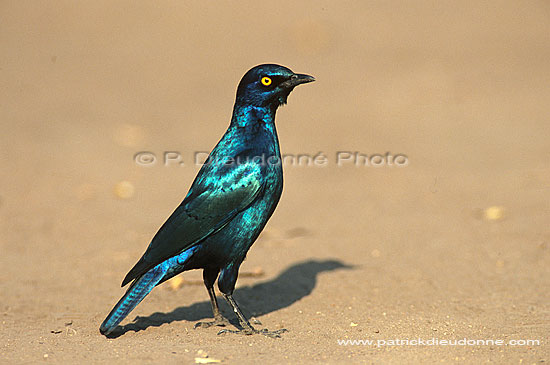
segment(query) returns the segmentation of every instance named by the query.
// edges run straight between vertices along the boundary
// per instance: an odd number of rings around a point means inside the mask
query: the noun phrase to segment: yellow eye
[[[261,79],[261,83],[265,86],[267,86],[271,85],[272,81],[269,77],[266,76]]]

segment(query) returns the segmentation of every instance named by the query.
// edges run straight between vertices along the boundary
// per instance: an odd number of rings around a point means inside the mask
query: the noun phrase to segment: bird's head
[[[237,103],[243,105],[247,104],[259,107],[270,107],[274,109],[287,102],[287,98],[291,91],[298,85],[315,81],[314,77],[303,74],[296,74],[286,67],[274,64],[263,64],[250,69],[243,77],[240,82],[237,91]]]

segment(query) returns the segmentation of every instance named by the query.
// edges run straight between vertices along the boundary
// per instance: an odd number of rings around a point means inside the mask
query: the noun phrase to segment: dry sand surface
[[[258,2],[4,1],[0,3],[0,106],[2,174],[0,180],[0,363],[191,363],[198,362],[247,363],[537,363],[550,361],[550,159],[550,3],[546,1],[486,1]],[[279,63],[317,78],[315,83],[297,88],[276,117],[283,154],[325,154],[326,166],[285,166],[285,188],[279,207],[243,265],[235,295],[249,315],[255,316],[268,329],[288,328],[281,340],[261,336],[217,335],[217,329],[192,330],[195,322],[211,317],[207,293],[200,283],[201,272],[190,272],[155,289],[123,323],[121,334],[110,340],[99,334],[98,326],[124,291],[119,282],[144,251],[152,236],[184,196],[199,167],[193,161],[194,151],[210,151],[228,126],[237,83],[248,68],[264,62]],[[355,166],[350,160],[338,167],[337,151],[407,155],[407,166]],[[389,340],[502,340],[503,345],[399,346]],[[138,151],[152,151],[158,158],[157,163],[144,167],[133,160]],[[338,340],[388,341],[388,346],[342,346]],[[184,164],[162,165],[163,151],[178,151]],[[536,342],[514,347],[515,340]],[[222,312],[233,318],[224,302]]]

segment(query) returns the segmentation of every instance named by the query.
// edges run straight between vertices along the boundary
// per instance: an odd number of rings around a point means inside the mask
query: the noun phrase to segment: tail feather
[[[121,321],[143,300],[165,275],[167,271],[167,265],[160,264],[153,268],[137,279],[135,281],[111,311],[100,327],[101,334],[106,335],[112,332]]]

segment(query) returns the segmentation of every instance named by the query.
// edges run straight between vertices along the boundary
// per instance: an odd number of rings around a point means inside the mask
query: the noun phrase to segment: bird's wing
[[[236,164],[228,167],[210,166],[204,165],[185,199],[159,230],[153,239],[144,255],[126,276],[121,286],[123,286],[163,261],[188,249],[223,227],[240,212],[249,206],[262,192],[264,185],[264,180],[260,164],[252,163]]]

